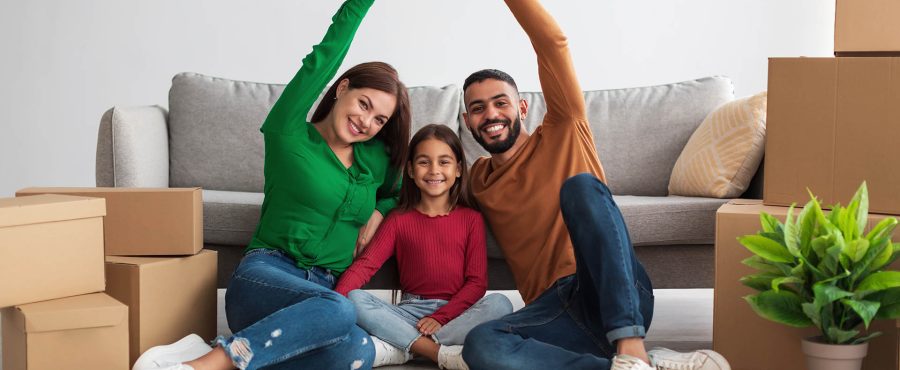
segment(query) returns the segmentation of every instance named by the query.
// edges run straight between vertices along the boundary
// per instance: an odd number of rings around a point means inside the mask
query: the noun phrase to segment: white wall
[[[280,0],[258,1],[218,0],[165,0],[143,1],[97,0],[1,0],[0,5],[0,183],[0,198],[26,186],[93,186],[96,133],[101,114],[112,105],[165,105],[172,75],[185,70],[229,78],[268,82],[286,82],[299,66],[299,61],[321,37],[339,0]],[[834,1],[825,0],[545,0],[546,5],[567,33],[583,89],[617,88],[665,83],[718,74],[733,78],[738,97],[766,89],[767,56],[828,56],[832,52]],[[534,58],[527,40],[501,1],[473,0],[378,0],[362,26],[344,67],[365,61],[382,60],[395,65],[408,86],[458,84],[472,71],[489,67],[504,69],[516,78],[523,91],[539,89]]]

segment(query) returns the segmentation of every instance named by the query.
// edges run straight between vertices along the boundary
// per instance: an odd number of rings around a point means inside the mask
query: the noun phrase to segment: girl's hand
[[[431,335],[437,332],[442,326],[441,324],[434,319],[430,317],[426,317],[420,320],[419,320],[416,326],[420,333],[424,335]]]
[[[359,233],[354,253],[354,257],[360,254],[365,248],[371,240],[384,217],[378,210],[374,210],[373,213],[367,223],[361,227]]]

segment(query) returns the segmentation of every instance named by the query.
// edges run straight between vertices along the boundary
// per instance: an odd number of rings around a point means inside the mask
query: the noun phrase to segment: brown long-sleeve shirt
[[[537,0],[506,0],[507,5],[530,39],[537,55],[539,77],[547,107],[547,112],[541,124],[527,140],[515,157],[495,168],[489,158],[481,157],[471,169],[472,191],[489,223],[513,273],[518,289],[526,303],[530,303],[560,278],[575,273],[576,267],[572,244],[560,211],[559,192],[564,181],[571,176],[586,172],[593,174],[605,182],[605,174],[598,158],[586,114],[584,97],[576,76],[566,37],[558,25]]]

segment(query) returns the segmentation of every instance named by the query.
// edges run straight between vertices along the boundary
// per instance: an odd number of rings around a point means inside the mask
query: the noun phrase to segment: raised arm
[[[547,106],[547,112],[545,117],[544,124],[552,124],[586,118],[586,113],[583,93],[577,79],[569,49],[567,39],[557,23],[537,0],[505,0],[507,5],[528,36],[536,53],[540,83]]]
[[[261,131],[269,133],[288,133],[302,126],[312,105],[325,88],[327,83],[333,78],[344,59],[359,26],[374,0],[346,0],[332,18],[332,22],[321,42],[304,58],[300,69],[286,87],[263,124]]]

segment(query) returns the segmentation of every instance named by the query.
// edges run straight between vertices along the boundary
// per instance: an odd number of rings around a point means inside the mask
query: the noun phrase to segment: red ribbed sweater
[[[473,209],[459,206],[445,216],[430,217],[415,210],[392,212],[380,226],[373,239],[363,252],[340,277],[334,290],[346,296],[349,291],[363,287],[388,258],[395,255],[397,259],[401,289],[405,292],[421,296],[425,299],[441,299],[449,302],[430,316],[443,325],[455,318],[485,295],[487,284],[487,263],[484,224],[481,214]]]

